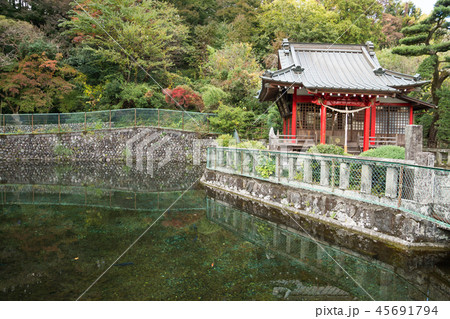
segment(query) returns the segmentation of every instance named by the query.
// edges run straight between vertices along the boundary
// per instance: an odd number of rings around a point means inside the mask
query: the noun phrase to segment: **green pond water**
[[[186,167],[177,170],[175,166],[152,177],[125,167],[46,165],[41,167],[37,164],[26,167],[11,164],[0,172],[0,300],[75,300],[82,295],[81,300],[372,300],[449,300],[448,266],[444,264],[412,265],[401,268],[328,244],[254,216],[209,196],[196,181],[201,175],[202,169]],[[147,228],[148,230],[120,260],[115,261]],[[115,264],[84,294],[83,293],[111,264]]]

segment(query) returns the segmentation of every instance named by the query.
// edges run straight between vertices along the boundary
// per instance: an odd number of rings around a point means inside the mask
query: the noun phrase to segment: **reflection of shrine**
[[[207,218],[217,224],[253,243],[266,249],[268,258],[273,254],[282,258],[287,258],[294,262],[310,274],[323,279],[328,282],[330,286],[318,287],[304,287],[299,281],[289,282],[273,282],[275,295],[281,298],[291,299],[326,300],[351,300],[355,297],[362,300],[368,300],[372,299],[355,282],[359,283],[375,300],[427,300],[427,291],[430,300],[447,300],[449,296],[446,292],[450,287],[435,286],[431,283],[432,279],[417,271],[412,274],[400,269],[396,269],[392,266],[350,251],[318,242],[307,235],[286,227],[262,219],[235,209],[228,204],[208,197],[207,202]],[[412,281],[407,275],[414,277]],[[416,282],[416,278],[422,282]]]

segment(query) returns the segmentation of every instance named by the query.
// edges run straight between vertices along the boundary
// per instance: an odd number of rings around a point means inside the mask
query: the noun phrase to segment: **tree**
[[[27,112],[48,112],[59,100],[63,99],[65,94],[69,93],[72,89],[72,85],[63,78],[66,76],[73,76],[77,73],[75,70],[66,66],[60,66],[57,60],[51,60],[44,53],[40,55],[34,54],[19,62],[17,67],[10,72],[5,72],[0,74],[0,93],[1,101],[7,105],[12,113]],[[60,59],[61,55],[56,57]]]
[[[420,66],[419,71],[423,77],[431,79],[430,90],[432,104],[439,105],[440,96],[438,93],[449,76],[450,57],[447,53],[450,48],[450,42],[448,38],[448,31],[450,24],[447,20],[450,16],[450,0],[438,0],[435,4],[434,9],[428,17],[419,23],[402,29],[402,33],[407,36],[399,41],[402,45],[393,49],[392,53],[407,56],[420,56],[424,55],[428,56]],[[439,109],[434,112],[430,129],[428,133],[428,147],[437,147],[437,137],[439,116],[442,111]]]
[[[406,2],[399,0],[383,0],[382,3],[384,10],[381,23],[382,27],[382,32],[386,38],[379,44],[383,47],[390,47],[398,45],[399,41],[403,36],[400,29],[414,24],[419,19],[422,14],[421,10],[415,6],[413,2],[410,1]]]
[[[274,40],[277,34],[288,38],[292,41],[306,42],[351,43],[364,43],[369,40],[377,42],[381,34],[381,28],[379,20],[381,13],[381,6],[370,0],[323,0],[319,1],[311,0],[276,0],[272,1],[264,1],[261,7],[262,12],[259,16],[259,23],[263,33],[270,39]]]
[[[448,89],[440,91],[440,102],[439,106],[441,113],[441,115],[437,123],[439,125],[438,136],[439,139],[450,145],[450,89],[446,88]]]
[[[204,105],[201,95],[197,92],[196,92],[191,88],[187,86],[178,86],[172,90],[166,88],[163,92],[166,96],[166,102],[170,105],[182,106],[187,110],[203,111]]]
[[[68,29],[65,33],[71,37],[73,42],[90,48],[96,56],[110,64],[117,65],[124,79],[128,82],[150,81],[148,74],[159,82],[170,84],[170,73],[173,66],[183,60],[184,44],[187,34],[187,28],[182,24],[181,19],[176,9],[170,4],[153,0],[111,0],[107,1],[97,0],[80,0],[80,5],[74,4],[74,9],[70,13],[70,19],[60,24]]]
[[[236,129],[241,137],[245,137],[248,138],[252,137],[252,134],[254,126],[254,121],[255,115],[252,111],[248,111],[242,108],[236,107],[232,107],[225,105],[220,105],[218,109],[216,117],[210,117],[209,119],[213,130],[220,132],[229,134],[233,134]]]
[[[29,48],[35,43],[44,41],[44,34],[39,29],[27,22],[10,19],[0,16],[0,68],[8,66],[17,62],[21,59],[24,58]],[[42,53],[43,51],[38,52],[32,52],[35,53]]]
[[[336,28],[339,34],[338,38],[332,40],[341,43],[364,43],[367,41],[371,41],[378,44],[383,37],[381,30],[382,6],[378,1],[368,0],[321,0],[326,10],[335,12],[338,16],[338,22]]]
[[[260,77],[261,69],[255,58],[250,45],[245,43],[235,43],[225,45],[224,49],[218,50],[210,49],[209,61],[207,65],[207,69],[213,85],[218,87],[230,94],[230,103],[237,104],[242,100],[249,97],[253,97],[256,93],[260,85]]]

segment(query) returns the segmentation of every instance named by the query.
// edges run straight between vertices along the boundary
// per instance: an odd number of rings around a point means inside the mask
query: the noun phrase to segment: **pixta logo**
[[[188,146],[181,146],[182,143],[186,143],[186,139],[182,137],[183,133],[174,131],[167,132],[161,131],[155,132],[149,129],[144,129],[127,140],[125,152],[126,154],[126,165],[129,167],[134,167],[139,171],[144,172],[153,177],[154,169],[160,169],[173,160],[190,162],[194,165],[201,165],[205,160],[205,152],[202,152],[206,147],[216,145],[215,139],[193,139],[192,142],[187,142]]]

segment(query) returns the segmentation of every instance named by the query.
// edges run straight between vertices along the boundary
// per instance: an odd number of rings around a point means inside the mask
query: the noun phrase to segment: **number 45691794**
[[[380,315],[416,315],[437,315],[438,313],[437,306],[432,307],[426,306],[422,306],[416,305],[418,306],[383,306],[385,307],[380,306],[377,308],[375,312],[376,312]]]

